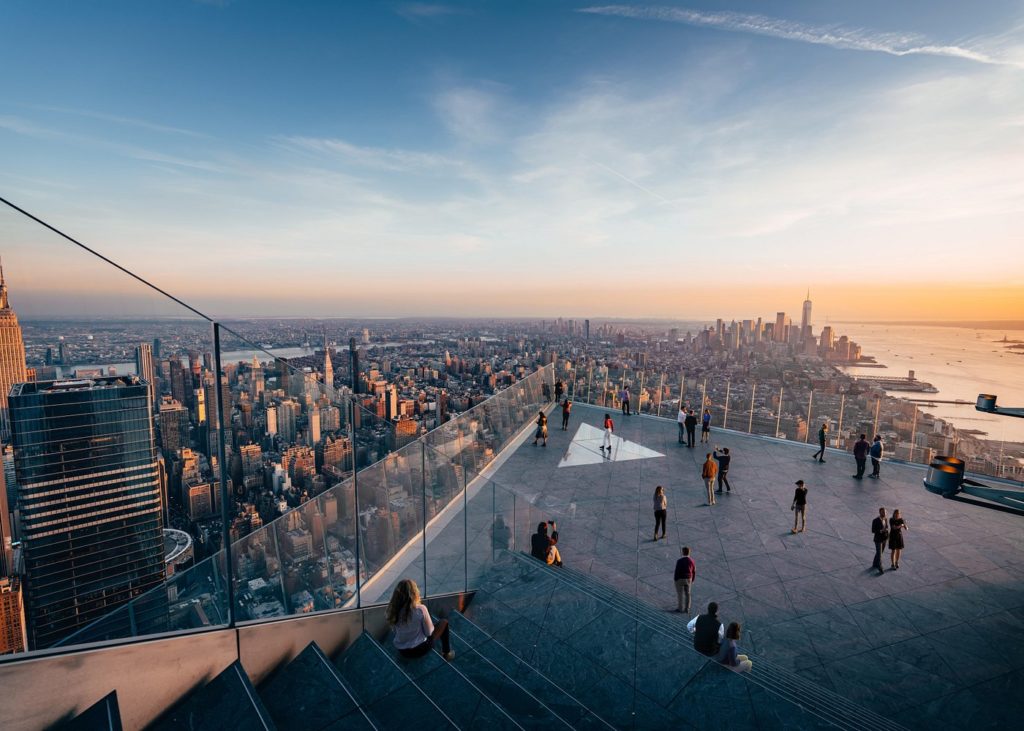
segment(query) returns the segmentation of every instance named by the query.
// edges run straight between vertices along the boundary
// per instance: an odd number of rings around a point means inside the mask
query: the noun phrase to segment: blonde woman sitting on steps
[[[412,579],[402,579],[394,590],[386,612],[386,620],[395,630],[394,645],[405,658],[416,658],[425,655],[432,649],[435,642],[440,639],[444,658],[449,661],[455,657],[450,645],[450,634],[447,620],[442,619],[434,626],[428,610],[420,601],[420,595],[417,584]]]

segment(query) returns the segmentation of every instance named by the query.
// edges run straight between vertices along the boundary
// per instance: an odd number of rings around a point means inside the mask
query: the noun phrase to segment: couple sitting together
[[[737,672],[750,672],[753,662],[744,654],[738,654],[738,645],[741,635],[741,623],[731,622],[726,630],[717,615],[718,607],[717,602],[710,602],[706,614],[699,615],[688,623],[687,628],[694,636],[694,648],[703,654],[713,658],[723,665]]]

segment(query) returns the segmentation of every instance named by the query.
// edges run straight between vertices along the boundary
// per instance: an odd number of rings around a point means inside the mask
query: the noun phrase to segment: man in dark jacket
[[[872,567],[878,570],[879,574],[885,573],[882,564],[882,556],[889,538],[889,526],[886,514],[886,508],[880,507],[878,517],[874,518],[871,528],[873,535],[873,540],[875,548],[875,553]]]
[[[722,493],[723,487],[723,483],[727,492],[731,492],[731,486],[727,478],[727,474],[729,469],[731,458],[729,448],[720,449],[717,445],[713,453],[713,457],[718,463],[718,485],[717,492]]]
[[[708,604],[707,613],[699,615],[695,620],[691,620],[692,630],[694,634],[694,648],[706,656],[715,656],[719,651],[721,643],[724,637],[724,628],[717,614],[718,605],[715,601]]]
[[[869,452],[871,459],[873,471],[870,476],[872,478],[879,479],[880,475],[880,463],[883,452],[883,448],[880,435],[876,435],[872,444],[871,444]]]
[[[856,479],[863,479],[864,474],[866,467],[866,463],[870,447],[869,443],[866,440],[866,434],[861,433],[859,439],[854,446],[853,451],[857,466],[857,473],[852,476]]]
[[[827,422],[823,422],[818,432],[819,450],[812,456],[812,460],[816,460],[822,463],[825,462],[824,457],[827,441],[827,437],[828,429]]]
[[[692,410],[689,410],[685,419],[685,425],[687,437],[687,447],[691,448],[695,448],[695,430],[697,423],[697,419]]]

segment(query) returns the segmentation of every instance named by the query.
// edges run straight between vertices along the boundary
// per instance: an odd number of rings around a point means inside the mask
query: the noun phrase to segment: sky
[[[290,2],[165,0],[154,2],[6,0],[0,33],[0,195],[212,316],[399,316],[408,315],[725,318],[795,313],[809,288],[817,319],[1022,319],[1024,309],[1024,2],[706,2],[611,4],[549,0],[506,2]],[[174,309],[132,280],[1,205],[0,251],[13,305],[22,317],[75,314],[165,314]]]

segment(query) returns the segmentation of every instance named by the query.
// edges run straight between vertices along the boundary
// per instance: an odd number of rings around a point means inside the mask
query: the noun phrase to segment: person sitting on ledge
[[[703,654],[712,657],[718,656],[724,636],[724,627],[717,616],[718,606],[716,602],[710,602],[707,609],[707,613],[699,615],[693,619],[687,624],[687,628],[694,636],[694,648]]]
[[[539,560],[543,561],[549,565],[562,566],[560,553],[557,547],[558,537],[557,527],[554,521],[546,521],[538,524],[537,532],[531,536],[531,555]]]
[[[386,611],[387,623],[395,628],[394,645],[402,656],[409,658],[417,658],[427,654],[432,649],[435,642],[440,638],[444,660],[450,661],[455,657],[450,645],[450,632],[447,620],[441,619],[434,626],[427,608],[420,603],[420,595],[417,584],[412,579],[402,579],[394,590]]]
[[[737,672],[749,672],[752,667],[752,661],[744,654],[738,654],[738,642],[741,636],[741,624],[737,622],[731,622],[725,634],[726,642],[722,644],[716,660],[728,668]]]

